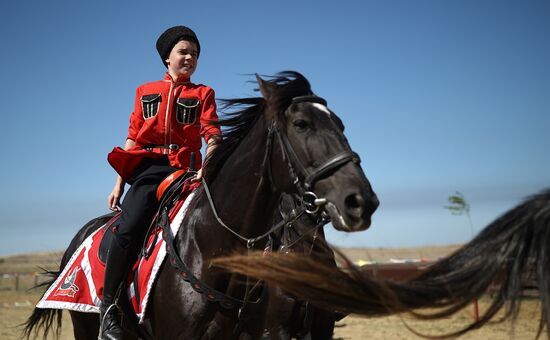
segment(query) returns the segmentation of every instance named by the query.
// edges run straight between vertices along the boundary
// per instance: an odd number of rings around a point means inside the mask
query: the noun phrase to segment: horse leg
[[[289,330],[287,326],[283,325],[279,325],[278,327],[273,327],[268,330],[268,335],[270,340],[289,340],[291,339],[291,335]]]
[[[310,332],[312,340],[331,340],[333,336],[335,320],[335,313],[327,311],[310,306],[309,307],[311,308],[312,320]]]
[[[72,320],[74,337],[77,340],[95,340],[98,338],[99,328],[99,315],[95,313],[85,313],[73,311],[70,311],[70,315]]]

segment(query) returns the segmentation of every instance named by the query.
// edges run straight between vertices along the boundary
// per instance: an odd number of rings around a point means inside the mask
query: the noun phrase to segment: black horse
[[[378,200],[359,165],[359,158],[350,148],[334,113],[327,108],[324,100],[314,95],[307,80],[297,72],[284,72],[268,80],[257,79],[263,97],[226,100],[227,117],[220,123],[227,128],[222,143],[208,160],[203,184],[197,191],[175,240],[169,259],[162,266],[146,313],[149,321],[147,332],[135,328],[141,337],[163,339],[255,339],[261,336],[265,323],[265,303],[254,303],[262,289],[253,289],[255,281],[211,267],[211,259],[264,247],[281,193],[285,192],[297,195],[308,204],[321,206],[327,213],[337,229],[348,231],[364,230],[370,226],[371,216],[378,206]],[[75,339],[96,339],[98,332],[98,315],[71,312]],[[41,327],[47,332],[53,330],[54,321],[60,318],[61,310],[36,309],[27,321],[25,331],[27,336]],[[63,259],[62,266],[91,229],[98,226],[96,221],[86,226],[75,236]],[[189,284],[190,275],[196,284]],[[199,293],[195,288],[197,284],[201,288]],[[183,274],[182,265],[188,269]]]
[[[446,317],[460,310],[484,293],[497,280],[498,287],[489,306],[478,319],[460,330],[445,336],[457,336],[482,326],[492,319],[502,307],[506,307],[503,319],[515,319],[519,311],[525,277],[534,279],[538,288],[542,306],[538,334],[545,330],[550,338],[550,189],[529,198],[494,221],[485,228],[471,241],[446,258],[437,262],[418,276],[405,283],[379,280],[368,276],[350,263],[346,271],[316,261],[307,257],[273,255],[268,258],[246,258],[246,268],[243,259],[238,256],[214,261],[219,265],[237,272],[259,277],[319,306],[329,309],[374,316],[405,312],[410,312],[418,318],[429,320]],[[438,307],[436,312],[425,314],[415,313],[411,310],[421,307]]]
[[[308,339],[317,340],[332,340],[335,322],[343,317],[341,314],[321,309],[305,301],[298,299],[276,286],[269,285],[269,301],[266,320],[266,330],[270,340]],[[308,210],[290,195],[283,193],[279,209],[275,214],[274,223],[278,223],[282,221],[290,221],[272,235],[273,239],[272,249],[284,254],[297,253],[310,257],[316,261],[324,263],[329,266],[336,267],[334,255],[326,241],[323,226],[330,221],[321,209]]]

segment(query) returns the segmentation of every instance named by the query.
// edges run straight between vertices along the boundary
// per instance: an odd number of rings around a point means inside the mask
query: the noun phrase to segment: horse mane
[[[218,147],[209,155],[205,161],[205,178],[209,183],[214,181],[222,166],[232,154],[262,115],[265,110],[267,103],[265,99],[261,97],[247,97],[249,98],[225,99],[220,100],[222,111],[224,117],[214,124],[221,127],[223,131],[222,137],[218,144]],[[310,84],[306,78],[298,72],[292,71],[283,71],[263,81],[271,88],[272,93],[269,99],[269,104],[277,108],[286,108],[295,96],[308,95],[312,94]]]
[[[521,302],[522,291],[522,279],[529,273],[535,273],[541,302],[538,336],[545,330],[550,335],[550,189],[547,189],[528,198],[522,203],[502,215],[486,227],[471,241],[446,258],[437,262],[411,281],[401,283],[369,277],[341,254],[347,265],[346,270],[320,263],[312,259],[294,254],[283,255],[274,253],[267,257],[258,254],[254,256],[234,256],[215,260],[214,265],[239,273],[256,277],[278,286],[323,308],[373,316],[385,315],[402,312],[409,312],[420,319],[428,320],[444,318],[453,314],[484,293],[498,276],[502,279],[489,307],[481,314],[479,319],[454,332],[438,336],[438,338],[457,336],[482,326],[491,320],[504,305],[508,307],[502,319],[516,320]],[[437,311],[424,314],[414,313],[414,308],[437,307]]]

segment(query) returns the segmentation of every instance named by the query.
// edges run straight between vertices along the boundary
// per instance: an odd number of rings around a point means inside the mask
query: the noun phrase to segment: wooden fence
[[[0,279],[0,291],[14,291],[18,292],[29,291],[34,287],[48,280],[48,277],[39,273],[28,272],[24,273],[7,273],[1,274]],[[37,290],[42,290],[45,288],[40,288]]]

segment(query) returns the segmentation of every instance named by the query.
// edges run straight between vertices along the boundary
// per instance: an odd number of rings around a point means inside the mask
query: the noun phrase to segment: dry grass
[[[408,329],[406,325],[420,333],[430,335],[440,335],[460,328],[473,319],[473,308],[468,308],[450,318],[429,322],[414,320],[406,315],[377,318],[364,318],[353,315],[349,316],[338,323],[335,333],[334,339],[420,339]],[[0,290],[0,339],[7,340],[21,339],[20,329],[16,326],[24,322],[41,296],[40,292],[33,292]],[[537,299],[526,299],[523,304],[522,310],[515,326],[508,322],[491,324],[465,335],[460,339],[534,339],[538,325],[539,305]],[[457,249],[458,245],[451,246],[412,248],[343,249],[344,253],[354,261],[361,259],[382,262],[392,258],[424,258],[435,259],[448,254]],[[44,254],[31,254],[0,258],[0,274],[16,272],[35,272],[38,266],[56,270],[61,257],[61,252],[53,252]],[[64,312],[62,333],[60,340],[73,339],[72,330],[69,314]],[[490,298],[485,298],[480,301],[481,311],[488,303]]]
[[[20,326],[28,317],[32,312],[34,305],[41,297],[41,293],[35,292],[24,292],[0,291],[0,339],[5,340],[17,340],[22,339],[21,327]],[[63,312],[63,325],[60,340],[66,340],[73,339],[70,317],[68,312]],[[32,339],[42,339],[41,335],[40,337],[30,338]],[[55,339],[51,335],[48,339]]]
[[[451,245],[415,247],[403,248],[342,248],[341,250],[347,257],[353,261],[362,260],[368,261],[385,262],[392,258],[403,259],[428,259],[434,261],[440,258],[448,255],[458,249],[462,245],[456,244]]]
[[[407,329],[407,326],[422,334],[434,336],[443,334],[458,330],[473,320],[473,307],[471,306],[449,318],[445,318],[437,321],[418,321],[407,315],[399,315],[377,318],[364,318],[353,315],[348,317],[337,323],[334,338],[339,339],[422,339]],[[468,333],[460,337],[460,339],[477,339],[482,340],[505,339],[535,339],[538,322],[540,304],[536,299],[523,300],[521,312],[515,325],[508,321],[499,323],[495,321],[477,330]],[[489,298],[484,298],[479,301],[480,311],[489,304]]]

